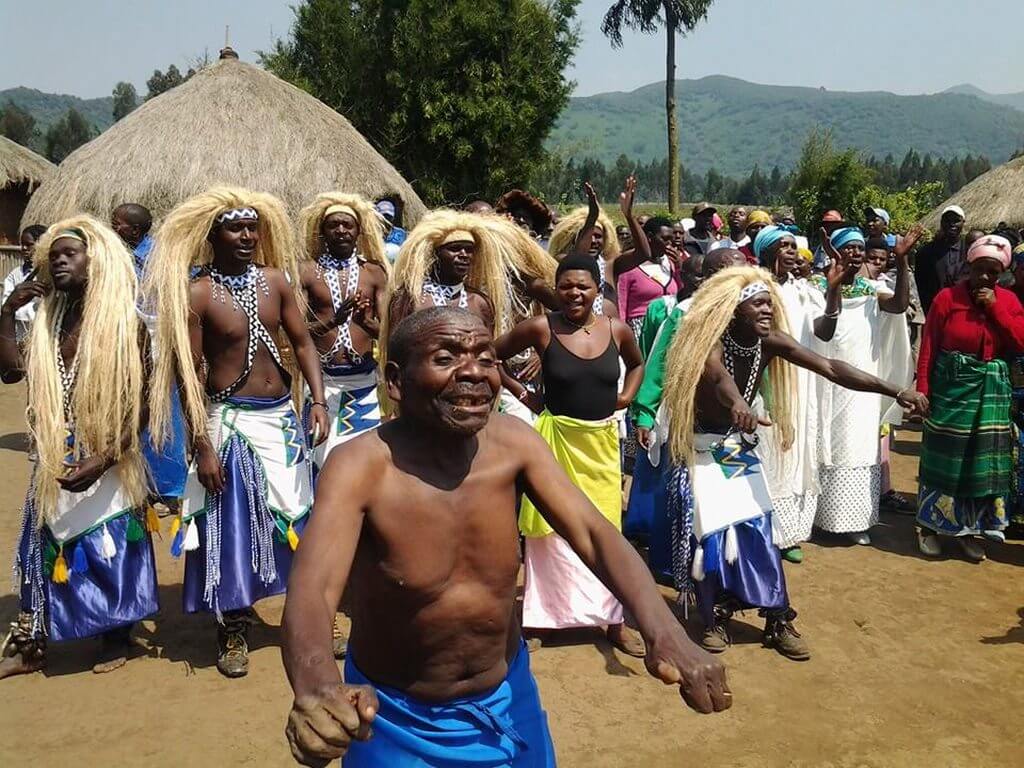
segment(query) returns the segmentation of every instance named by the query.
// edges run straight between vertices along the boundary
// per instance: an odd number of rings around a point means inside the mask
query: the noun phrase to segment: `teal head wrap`
[[[846,227],[838,230],[833,233],[830,238],[831,244],[837,251],[851,243],[859,243],[863,245],[865,242],[865,238],[861,230],[857,227]]]

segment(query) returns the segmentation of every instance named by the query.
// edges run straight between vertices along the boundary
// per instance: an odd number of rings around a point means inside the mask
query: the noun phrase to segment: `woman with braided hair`
[[[94,672],[108,672],[126,663],[132,625],[158,610],[156,574],[149,532],[160,528],[154,512],[141,516],[149,486],[140,437],[145,421],[148,337],[136,310],[138,285],[132,256],[115,233],[92,217],[76,216],[51,226],[36,244],[33,273],[10,294],[0,312],[0,373],[6,383],[28,378],[29,425],[38,456],[26,501],[16,564],[22,611],[3,647],[0,677],[34,671],[45,664],[46,642],[102,636],[103,650]],[[23,359],[14,334],[17,311],[41,298]]]
[[[797,613],[792,610],[785,584],[772,505],[755,435],[758,425],[774,424],[780,451],[789,450],[794,434],[793,376],[789,364],[801,366],[843,387],[880,393],[917,412],[927,412],[928,400],[915,391],[903,390],[842,362],[823,358],[799,344],[789,335],[780,292],[768,272],[758,268],[736,267],[721,271],[706,282],[697,293],[672,342],[666,367],[664,401],[669,416],[668,443],[674,467],[668,506],[673,547],[673,575],[683,601],[694,591],[706,627],[701,645],[711,652],[724,652],[731,642],[727,623],[736,609],[757,608],[766,619],[764,643],[788,658],[803,661],[811,656],[806,643],[792,625]],[[760,391],[764,397],[764,413],[755,400]]]
[[[277,345],[282,330],[311,394],[310,424],[315,445],[328,438],[328,419],[319,357],[301,312],[300,283],[292,230],[281,202],[269,195],[232,187],[217,187],[183,202],[163,221],[150,262],[148,294],[158,303],[158,349],[154,393],[165,393],[177,377],[193,456],[180,517],[175,526],[171,553],[186,553],[183,599],[186,612],[211,611],[218,617],[218,669],[229,678],[248,674],[247,626],[253,603],[285,591],[291,560],[312,503],[312,465],[306,447],[307,438],[290,397],[293,377]],[[156,440],[166,436],[169,414],[167,397],[151,398],[152,430]]]

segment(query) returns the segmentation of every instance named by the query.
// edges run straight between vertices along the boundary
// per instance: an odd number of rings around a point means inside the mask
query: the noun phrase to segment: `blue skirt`
[[[153,446],[149,429],[144,430],[142,437],[143,454],[148,465],[152,480],[153,491],[157,496],[168,499],[177,499],[183,495],[188,471],[188,465],[186,459],[186,429],[177,386],[172,386],[170,420],[171,432],[164,447],[159,451]]]
[[[345,662],[344,677],[347,684],[373,686],[381,706],[372,724],[373,735],[368,742],[353,742],[342,762],[345,768],[554,768],[556,763],[546,715],[541,705],[538,689],[529,667],[529,656],[522,642],[505,680],[491,692],[440,704],[418,701],[398,690],[376,685],[359,671],[350,652]]]
[[[735,526],[738,544],[738,558],[730,565],[725,558],[725,532],[721,531],[707,537],[701,542],[704,552],[704,579],[695,582],[698,606],[705,623],[712,623],[714,605],[730,597],[738,601],[742,608],[777,609],[787,608],[789,604],[780,552],[773,542],[771,518],[770,513]],[[695,537],[691,545],[698,546]]]
[[[70,572],[67,583],[57,584],[48,577],[44,577],[45,615],[48,639],[57,642],[92,637],[142,620],[159,610],[157,579],[152,542],[148,533],[138,542],[128,541],[126,534],[131,514],[125,514],[106,523],[107,530],[116,544],[116,553],[109,562],[102,557],[102,526],[64,545],[64,556]],[[27,612],[32,612],[31,585],[23,581],[20,585],[21,609]],[[29,559],[30,530],[23,529],[19,544],[20,561],[26,563]],[[45,525],[40,532],[42,548],[56,548],[57,544]]]
[[[640,449],[637,454],[627,511],[623,526],[623,533],[627,538],[647,541],[649,567],[655,575],[672,581],[671,536],[667,507],[668,501],[668,483],[672,473],[664,471],[669,462],[663,460],[659,468],[652,466],[645,450]]]

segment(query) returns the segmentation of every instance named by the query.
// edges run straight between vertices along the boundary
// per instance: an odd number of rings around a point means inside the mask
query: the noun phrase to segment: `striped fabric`
[[[922,485],[957,498],[972,498],[1006,495],[1009,491],[1012,468],[1012,437],[1010,417],[1011,389],[1007,363],[1002,360],[982,361],[963,353],[942,352],[931,371],[931,413],[924,426],[919,474]]]

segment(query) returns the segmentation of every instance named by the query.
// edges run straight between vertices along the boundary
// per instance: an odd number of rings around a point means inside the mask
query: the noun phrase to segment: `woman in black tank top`
[[[616,410],[629,404],[638,389],[643,373],[640,351],[630,328],[617,318],[592,314],[600,277],[595,260],[587,254],[573,254],[561,261],[556,273],[556,294],[561,310],[547,317],[529,318],[494,343],[499,358],[506,359],[532,346],[541,357],[545,407],[534,427],[552,449],[563,469],[608,521],[621,530],[621,469],[617,425],[612,418]],[[555,533],[527,498],[520,511],[520,528],[526,537],[523,627],[528,630],[550,630],[571,627],[607,627],[608,640],[625,652],[638,657],[644,654],[643,640],[624,626],[622,606],[578,558],[572,557],[567,543]],[[627,371],[622,392],[618,391],[620,358]]]

